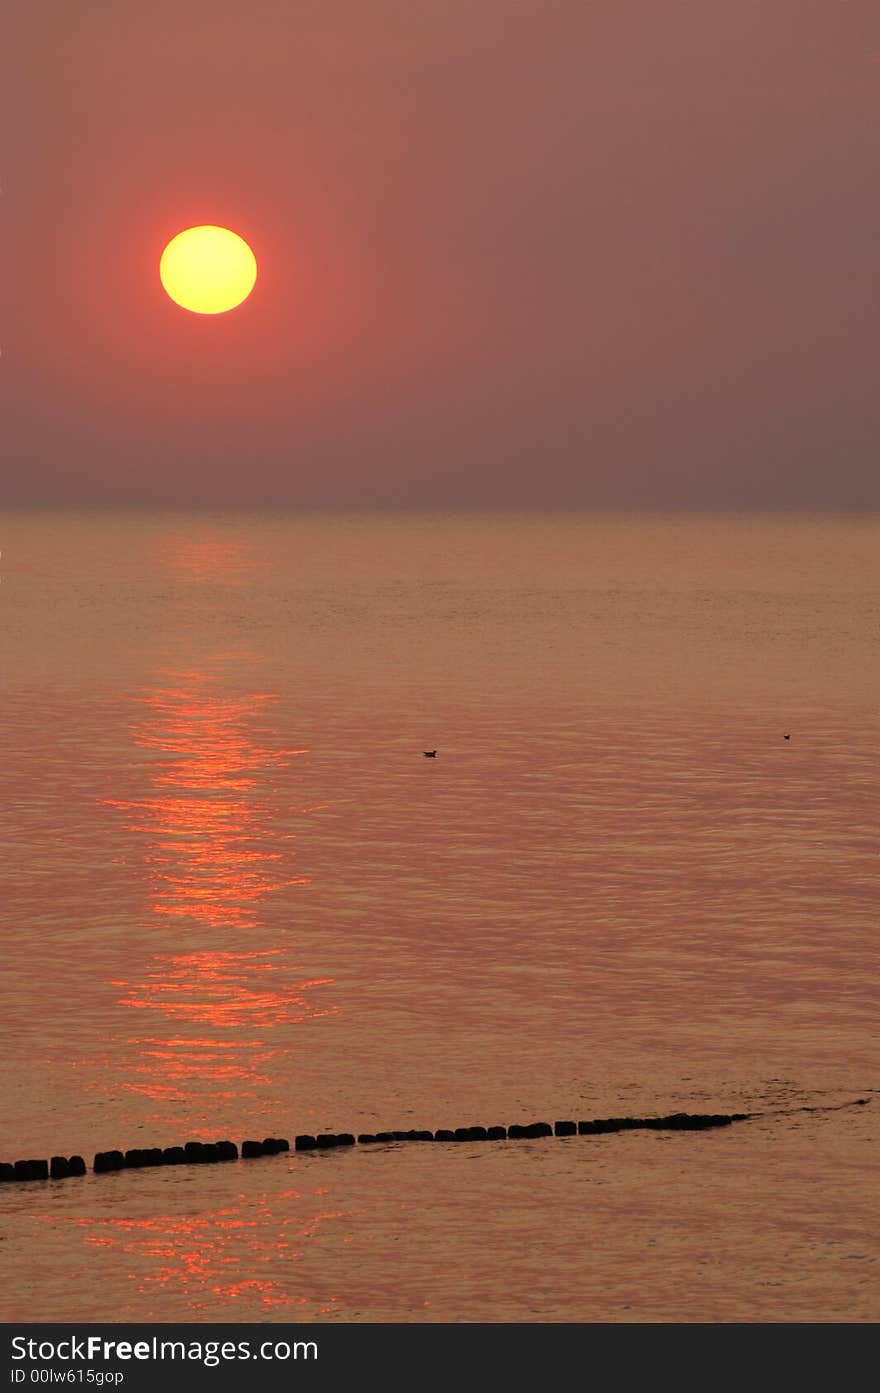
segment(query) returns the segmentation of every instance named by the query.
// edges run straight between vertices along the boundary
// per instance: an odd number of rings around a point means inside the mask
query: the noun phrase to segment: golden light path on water
[[[277,693],[226,690],[220,672],[192,668],[161,673],[162,683],[134,698],[140,713],[131,728],[133,744],[155,757],[149,765],[152,796],[136,801],[105,799],[105,805],[125,815],[125,830],[143,840],[143,880],[149,888],[151,913],[172,918],[183,935],[193,926],[223,938],[230,932],[258,929],[262,901],[282,889],[309,884],[309,877],[289,874],[294,833],[280,833],[261,795],[264,779],[308,752],[303,748],[281,748],[255,733]],[[139,982],[114,981],[123,992],[120,1004],[168,1024],[209,1028],[211,1035],[144,1034],[131,1091],[156,1100],[188,1103],[188,1087],[198,1078],[217,1096],[234,1100],[250,1085],[268,1084],[271,1055],[261,1048],[267,1030],[328,1013],[309,1000],[315,988],[332,985],[332,977],[291,982],[294,947],[157,953]],[[342,1211],[317,1212],[304,1229],[282,1220],[282,1232],[267,1241],[259,1219],[231,1207],[210,1218],[81,1220],[89,1245],[150,1257],[153,1272],[141,1285],[142,1293],[207,1286],[213,1298],[230,1307],[243,1300],[260,1309],[294,1314],[305,1298],[297,1298],[267,1273],[284,1257],[298,1258],[297,1240],[311,1237],[320,1224],[346,1217]],[[170,569],[206,584],[242,562],[236,548],[191,545],[169,559]],[[226,674],[258,666],[256,655],[244,652],[217,664]],[[218,1282],[213,1275],[228,1264],[240,1273],[242,1239],[251,1276]]]
[[[262,706],[278,699],[274,694],[257,692],[233,698],[219,689],[219,679],[202,670],[164,674],[173,683],[144,693],[139,700],[145,714],[132,727],[133,744],[155,756],[149,764],[153,796],[132,802],[107,798],[105,804],[126,814],[125,830],[145,837],[145,872],[153,894],[152,913],[192,920],[204,928],[248,928],[257,920],[262,899],[283,887],[309,883],[306,877],[284,874],[285,850],[275,848],[278,841],[294,840],[294,833],[282,834],[273,829],[256,792],[262,771],[283,767],[305,749],[274,749],[255,740],[252,728]]]
[[[259,666],[258,654],[243,651],[219,655],[212,667],[202,666],[161,672],[155,684],[132,697],[131,743],[147,755],[149,793],[143,798],[100,800],[123,817],[123,826],[138,848],[134,864],[147,892],[150,915],[169,923],[182,946],[154,954],[137,980],[116,979],[120,1004],[142,1015],[144,1034],[131,1038],[141,1049],[129,1090],[157,1100],[188,1102],[187,1086],[198,1079],[231,1100],[248,1084],[266,1084],[265,1034],[332,1009],[321,1006],[317,989],[332,985],[332,978],[298,978],[295,945],[247,947],[260,939],[260,918],[263,901],[280,891],[310,884],[307,876],[292,874],[295,832],[280,830],[279,809],[269,802],[272,776],[289,773],[291,764],[309,751],[280,745],[266,717],[279,695],[240,686]],[[200,584],[237,576],[247,565],[240,548],[209,540],[183,540],[162,557],[166,570]],[[207,936],[216,947],[195,946]],[[177,1034],[187,1027],[211,1032]]]

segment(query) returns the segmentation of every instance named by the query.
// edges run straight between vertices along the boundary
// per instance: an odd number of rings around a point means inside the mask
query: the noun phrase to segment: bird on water
[[[423,751],[425,757],[434,758],[437,756],[437,750],[436,749],[429,751]]]
[[[791,737],[790,734],[784,734],[783,738],[786,740],[790,740]]]

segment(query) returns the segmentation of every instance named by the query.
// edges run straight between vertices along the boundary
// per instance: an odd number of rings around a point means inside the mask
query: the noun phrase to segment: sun
[[[173,301],[187,310],[204,315],[219,314],[235,308],[249,296],[256,282],[257,266],[253,252],[245,240],[229,229],[212,225],[189,227],[168,241],[160,259],[159,274],[164,289]]]

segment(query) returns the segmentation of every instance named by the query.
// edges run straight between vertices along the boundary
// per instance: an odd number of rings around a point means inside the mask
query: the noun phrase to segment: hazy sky
[[[872,0],[153,0],[5,0],[0,21],[0,215],[4,252],[0,372],[3,442],[0,502],[583,507],[860,507],[880,505],[878,267],[880,191],[880,4]],[[251,242],[261,271],[253,297],[227,316],[191,316],[167,299],[156,274],[163,245],[177,230],[202,221],[231,226]]]

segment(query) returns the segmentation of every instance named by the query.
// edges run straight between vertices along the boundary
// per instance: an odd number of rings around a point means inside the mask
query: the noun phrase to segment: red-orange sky
[[[856,507],[880,504],[878,361],[878,213],[880,209],[880,9],[874,0],[251,0],[153,0],[146,6],[107,0],[5,0],[0,80],[3,273],[0,374],[3,438],[1,502],[462,506]],[[159,287],[157,258],[172,233],[201,221],[227,224],[251,241],[261,270],[254,296],[231,314],[208,319],[178,310]]]

